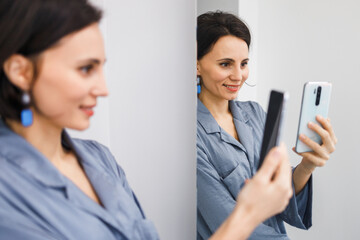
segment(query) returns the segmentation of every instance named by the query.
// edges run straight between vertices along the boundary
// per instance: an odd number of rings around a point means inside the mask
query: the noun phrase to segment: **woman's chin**
[[[72,126],[67,126],[66,128],[78,131],[83,131],[87,130],[90,126],[90,122],[88,121],[86,122],[81,123],[70,125]]]
[[[232,95],[226,97],[226,100],[230,100],[228,101],[232,100],[236,100],[238,95],[237,92],[236,94],[232,94]]]

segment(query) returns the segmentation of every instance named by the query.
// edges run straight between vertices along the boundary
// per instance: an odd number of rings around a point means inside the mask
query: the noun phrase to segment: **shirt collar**
[[[230,110],[232,114],[234,119],[241,121],[239,122],[247,123],[249,119],[249,117],[246,111],[245,111],[238,106],[237,105],[236,101],[232,100],[230,101],[229,102]]]
[[[212,115],[203,103],[198,98],[197,113],[197,121],[201,124],[204,129],[208,134],[218,132],[220,132],[220,127]]]
[[[201,101],[202,100],[198,99],[197,112],[197,120],[202,126],[208,134],[210,133],[221,132],[220,126],[218,124],[210,112],[206,107]],[[249,119],[249,117],[247,113],[237,106],[235,101],[231,100],[229,102],[230,110],[233,116],[233,118],[243,123],[247,123]]]
[[[28,174],[39,183],[48,188],[54,188],[61,191],[64,191],[66,198],[70,199],[76,206],[98,217],[107,224],[111,225],[115,229],[116,229],[129,239],[132,232],[128,233],[125,229],[127,220],[122,221],[118,221],[103,208],[99,207],[98,205],[83,194],[78,194],[79,190],[69,185],[71,181],[61,174],[51,162],[28,142],[22,137],[11,130],[0,117],[0,161],[6,161],[17,166],[21,169],[21,174]],[[110,210],[128,214],[126,217],[129,219],[134,208],[131,205],[128,212],[125,206],[121,209],[114,204],[119,204],[118,196],[132,198],[124,192],[123,188],[117,186],[101,172],[90,168],[95,163],[90,160],[83,161],[88,164],[83,168],[88,170],[86,173],[90,172],[91,178],[98,193],[100,188],[104,188],[101,200],[112,199]],[[81,148],[80,144],[70,138],[66,131],[64,130],[61,137],[63,146],[74,151],[80,161],[93,158],[84,148]],[[126,204],[131,204],[132,199],[124,202]],[[104,184],[105,180],[109,184]]]
[[[24,174],[29,174],[38,181],[42,184],[49,187],[60,188],[66,187],[66,179],[45,156],[41,153],[28,142],[21,136],[12,131],[5,123],[1,118],[0,120],[0,154],[8,161],[18,166],[24,170]],[[62,135],[62,140],[67,143],[70,148],[72,146],[69,138],[65,131],[64,131]]]

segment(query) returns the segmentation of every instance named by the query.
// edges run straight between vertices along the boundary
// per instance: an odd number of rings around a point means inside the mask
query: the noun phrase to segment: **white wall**
[[[206,12],[211,11],[220,10],[230,12],[237,15],[238,13],[239,0],[197,0],[197,15],[200,15]]]
[[[358,182],[360,164],[358,152],[360,131],[359,124],[360,113],[359,109],[360,97],[359,91],[360,85],[360,30],[360,16],[357,12],[360,8],[360,2],[351,0],[337,1],[320,0],[316,1],[308,0],[297,1],[275,0],[259,0],[259,7],[258,54],[259,59],[258,68],[258,99],[266,109],[270,89],[275,88],[289,91],[290,97],[286,123],[285,140],[289,148],[295,145],[295,141],[303,84],[308,81],[329,81],[333,83],[333,89],[329,115],[339,141],[337,149],[326,166],[315,171],[314,178],[313,226],[308,232],[288,227],[290,239],[335,239],[358,239],[360,232],[358,223],[360,196]],[[297,164],[301,159],[292,153],[292,164]]]
[[[195,239],[196,229],[196,127],[196,70],[195,53],[196,5],[194,0],[177,0],[169,1],[163,0],[141,1],[92,0],[105,9],[105,17],[101,26],[104,33],[107,57],[106,74],[110,95],[107,100],[102,100],[96,110],[90,129],[82,133],[70,132],[73,136],[95,139],[107,145],[125,171],[129,181],[147,215],[154,223],[162,239]]]
[[[248,25],[251,35],[251,41],[249,53],[249,59],[250,59],[248,67],[249,67],[249,76],[246,82],[250,85],[245,84],[240,88],[239,94],[237,99],[240,101],[256,101],[258,92],[258,17],[258,0],[238,0],[239,4],[238,5],[238,12],[239,12],[238,16]]]

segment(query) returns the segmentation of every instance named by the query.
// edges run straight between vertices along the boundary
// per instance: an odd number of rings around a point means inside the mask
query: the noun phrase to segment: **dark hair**
[[[20,120],[20,113],[25,107],[21,100],[22,94],[22,90],[11,83],[8,79],[4,71],[3,66],[4,62],[13,54],[20,54],[31,59],[35,57],[58,42],[63,37],[69,34],[82,29],[87,26],[100,21],[103,12],[89,4],[87,0],[0,0],[0,63],[1,67],[0,74],[0,116],[6,118]]]
[[[197,59],[199,60],[205,55],[210,52],[215,43],[223,36],[232,35],[241,39],[245,41],[248,47],[250,47],[251,37],[249,29],[245,23],[233,14],[228,13],[220,11],[214,12],[208,12],[198,16],[197,21]]]

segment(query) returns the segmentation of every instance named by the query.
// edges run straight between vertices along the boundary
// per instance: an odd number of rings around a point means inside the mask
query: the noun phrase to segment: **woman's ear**
[[[197,61],[197,76],[200,76],[201,74],[199,61]]]
[[[10,82],[16,86],[24,91],[26,91],[30,89],[31,84],[33,77],[33,63],[27,58],[19,54],[14,54],[8,58],[4,63],[3,67],[4,71]]]

